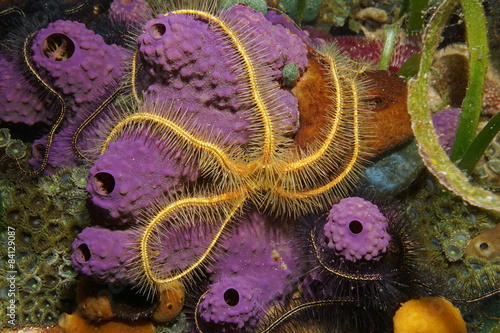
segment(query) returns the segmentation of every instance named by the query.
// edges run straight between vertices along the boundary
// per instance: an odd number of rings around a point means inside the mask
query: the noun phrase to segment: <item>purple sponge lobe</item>
[[[133,255],[128,247],[133,235],[132,230],[112,230],[96,226],[92,226],[84,229],[73,242],[71,259],[77,270],[86,275],[99,279],[104,282],[112,283],[117,281],[126,282],[130,282],[130,265]]]
[[[0,72],[2,76],[0,82],[0,120],[8,122],[22,123],[32,125],[38,122],[42,122],[46,124],[51,124],[54,119],[54,115],[53,111],[46,109],[41,98],[37,93],[37,88],[32,86],[23,75],[17,64],[13,61],[8,60],[3,54],[0,54]]]
[[[131,25],[138,25],[143,22],[152,17],[153,13],[151,8],[145,0],[114,0],[110,5],[109,14],[109,18],[112,22],[117,23],[123,23]]]
[[[111,225],[122,225],[134,223],[136,219],[145,207],[149,206],[164,195],[174,194],[187,180],[196,180],[198,171],[188,165],[184,164],[182,158],[183,154],[161,148],[161,142],[155,143],[143,136],[138,135],[137,137],[123,136],[117,141],[110,142],[107,150],[99,157],[90,170],[89,175],[87,189],[91,197],[91,211],[97,218],[100,224]]]
[[[206,268],[212,274],[210,280],[216,282],[227,277],[241,276],[250,281],[254,278],[256,283],[254,287],[262,292],[261,306],[272,300],[279,299],[293,291],[293,286],[301,274],[300,269],[295,259],[296,254],[292,246],[291,235],[279,229],[271,222],[266,220],[266,216],[255,212],[250,212],[242,221],[233,235],[221,241],[219,248],[219,254],[215,255],[214,264]],[[266,276],[267,282],[263,283],[258,282],[261,276]]]
[[[245,332],[249,331],[257,325],[263,310],[258,304],[261,304],[262,291],[254,287],[259,283],[256,279],[241,277],[227,277],[211,285],[208,292],[201,300],[198,306],[199,317],[206,326],[218,327],[220,332]]]
[[[54,87],[65,96],[72,96],[77,104],[99,100],[107,91],[107,85],[116,86],[116,81],[123,74],[122,63],[126,58],[126,51],[119,46],[106,44],[101,36],[86,28],[82,22],[59,20],[49,24],[46,28],[40,30],[35,37],[32,44],[33,60],[43,79],[53,83]]]
[[[387,231],[388,226],[388,222],[386,218],[380,211],[378,207],[365,199],[357,197],[343,198],[338,204],[333,205],[327,218],[327,222],[324,227],[324,232],[328,241],[327,247],[349,260],[354,262],[361,259],[368,260],[379,260],[381,255],[386,252],[389,245],[390,237]]]

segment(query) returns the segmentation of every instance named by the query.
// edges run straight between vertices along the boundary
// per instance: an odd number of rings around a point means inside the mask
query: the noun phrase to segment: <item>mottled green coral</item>
[[[265,0],[221,0],[219,4],[219,8],[223,9],[227,9],[237,4],[243,4],[248,6],[252,8],[256,11],[261,12],[265,15],[267,12],[267,4]]]
[[[301,22],[309,22],[314,20],[318,15],[321,5],[321,0],[307,0],[305,6]],[[279,0],[277,8],[288,14],[292,19],[297,20],[301,13],[299,13],[299,0]]]
[[[1,166],[5,177],[0,178],[0,191],[4,200],[5,213],[7,226],[15,229],[16,260],[16,286],[20,286],[17,298],[17,325],[56,323],[60,312],[71,312],[75,304],[76,278],[77,274],[70,259],[72,241],[79,232],[89,224],[89,217],[85,207],[86,194],[85,190],[87,167],[65,168],[53,175],[41,176],[23,174],[11,164]],[[7,281],[3,278],[0,282],[0,306],[4,307],[9,298],[7,296]],[[4,262],[7,258],[6,247],[0,249],[0,261]],[[1,265],[0,270],[3,277],[7,265]],[[2,242],[7,237],[4,231],[0,236]]]
[[[465,252],[467,246],[470,241],[470,235],[468,230],[463,229],[453,230],[451,225],[453,225],[453,221],[449,221],[449,224],[445,224],[450,226],[449,230],[444,231],[445,235],[441,239],[442,249],[445,256],[447,260],[451,262],[455,262],[462,259]]]
[[[0,156],[2,163],[1,168],[9,168],[9,166],[11,171],[14,165],[17,165],[14,158],[8,158],[7,155],[10,155],[18,159],[20,165],[24,166],[28,169],[27,163],[31,156],[31,151],[30,147],[19,139],[12,139],[10,133],[9,129],[5,128],[0,128]]]
[[[490,144],[486,150],[485,153],[476,166],[472,173],[472,182],[496,192],[500,191],[500,135],[497,135],[493,141]]]
[[[9,145],[11,139],[10,132],[8,129],[4,128],[0,128],[0,148],[4,148]]]
[[[471,332],[478,331],[486,319],[479,310],[482,304],[481,297],[487,293],[500,286],[500,265],[472,256],[464,256],[465,249],[469,241],[478,234],[490,229],[500,221],[500,214],[470,205],[462,199],[444,188],[431,175],[415,186],[406,202],[405,218],[411,220],[418,228],[418,232],[424,243],[429,257],[425,259],[431,272],[426,278],[425,284],[433,291],[450,300],[466,314],[466,321]]]

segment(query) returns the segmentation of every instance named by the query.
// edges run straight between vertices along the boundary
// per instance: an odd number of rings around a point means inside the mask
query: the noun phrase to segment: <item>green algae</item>
[[[407,31],[408,35],[416,35],[422,32],[425,22],[423,13],[428,7],[428,0],[404,0],[401,6],[400,18],[405,14],[407,14],[409,18],[408,19]]]
[[[384,44],[380,58],[378,66],[378,70],[388,70],[390,63],[398,37],[400,28],[399,24],[394,24],[392,25],[385,25],[383,29],[383,34]]]
[[[450,160],[438,142],[438,138],[434,130],[427,104],[427,89],[434,51],[440,40],[442,31],[450,14],[458,4],[458,0],[444,0],[435,12],[424,33],[424,41],[419,72],[415,79],[410,80],[409,87],[408,108],[412,118],[412,128],[419,145],[419,150],[428,169],[451,191],[460,196],[473,205],[493,210],[500,211],[500,197],[492,192],[474,186],[469,182],[469,178]],[[480,58],[482,64],[488,61],[484,48],[477,48],[474,59]],[[478,104],[477,100],[483,95],[475,96],[470,93],[466,103]],[[462,0],[467,3],[467,7],[481,6],[476,0]],[[475,38],[469,41],[469,49],[473,49],[476,43],[483,39]],[[470,19],[470,14],[477,14],[478,9],[472,10],[466,10],[465,20]],[[476,74],[470,74],[480,80],[479,75],[484,72],[481,67]],[[477,81],[471,91],[476,91],[480,85]],[[484,13],[478,22],[483,22],[485,30]],[[471,69],[476,65],[472,62]],[[472,101],[475,97],[476,101]]]
[[[452,149],[451,160],[455,162],[461,159],[474,139],[478,125],[482,104],[482,100],[486,71],[489,64],[489,51],[486,24],[486,20],[482,6],[477,0],[462,0],[461,3],[464,14],[467,35],[467,39],[469,55],[469,82],[465,98],[462,104],[462,110],[458,125],[454,144]]]
[[[464,170],[470,174],[473,170],[484,153],[489,145],[493,140],[500,130],[500,113],[497,113],[486,125],[478,134],[471,143],[465,152],[462,158],[458,164],[458,167],[463,170]]]

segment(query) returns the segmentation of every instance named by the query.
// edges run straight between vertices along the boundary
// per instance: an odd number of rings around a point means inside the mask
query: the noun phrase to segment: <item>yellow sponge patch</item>
[[[454,307],[452,303],[440,297],[425,297],[415,300],[411,300],[403,304],[396,313],[393,319],[395,333],[466,333],[466,325],[458,309]]]

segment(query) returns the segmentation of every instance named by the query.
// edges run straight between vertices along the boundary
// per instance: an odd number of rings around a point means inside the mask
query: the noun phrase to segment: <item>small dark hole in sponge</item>
[[[150,35],[155,39],[159,39],[165,34],[166,30],[166,28],[164,24],[160,23],[156,23],[152,25],[150,29]]]
[[[229,288],[231,289],[226,290],[223,296],[225,301],[227,305],[232,306],[236,306],[239,302],[239,295],[238,291],[232,288]]]
[[[91,253],[89,247],[84,243],[80,245],[79,244],[78,249],[82,258],[84,262],[88,262],[89,261],[91,257]]]
[[[110,174],[106,172],[100,172],[94,175],[94,189],[98,194],[105,195],[111,194],[115,187],[115,181],[114,177]]]
[[[349,223],[349,230],[354,234],[358,234],[362,232],[363,230],[363,226],[361,222],[356,220],[354,220]]]

